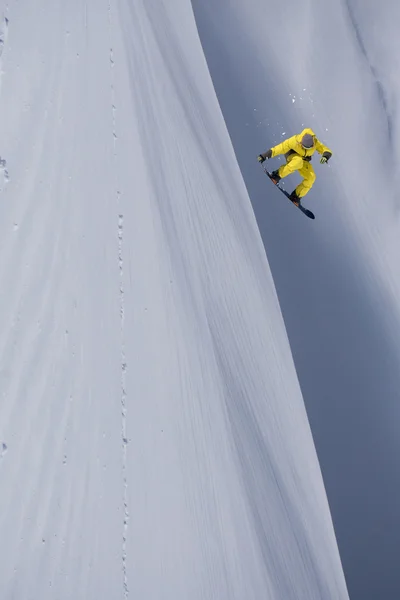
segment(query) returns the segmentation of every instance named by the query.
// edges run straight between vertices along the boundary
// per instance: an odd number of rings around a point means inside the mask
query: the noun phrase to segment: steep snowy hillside
[[[72,0],[40,0],[25,2],[0,1],[4,16],[0,114],[0,152],[7,162],[0,203],[0,345],[0,484],[0,598],[97,600],[101,598],[294,600],[347,599],[347,593],[322,480],[275,290],[253,212],[213,88],[188,0]]]
[[[399,47],[396,30],[400,19],[400,4],[394,0],[382,4],[369,0],[352,0],[327,3],[309,0],[299,3],[220,0],[217,11],[212,3],[193,0],[199,33],[224,116],[256,214],[277,289],[324,476],[351,599],[400,598],[400,577],[397,564],[400,548],[400,519],[398,510],[400,483],[398,422],[399,418],[400,360],[399,171]],[[309,125],[335,152],[328,168],[313,160],[317,176],[315,187],[303,203],[317,214],[313,224],[294,211],[278,192],[272,191],[256,161],[257,153]],[[267,165],[275,168],[280,164],[277,158]],[[297,181],[295,176],[288,184],[289,192]]]

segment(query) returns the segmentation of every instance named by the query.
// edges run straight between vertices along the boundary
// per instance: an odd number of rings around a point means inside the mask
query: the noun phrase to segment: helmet
[[[301,142],[301,144],[304,149],[309,149],[313,148],[314,144],[314,137],[310,134],[306,134],[302,137]]]

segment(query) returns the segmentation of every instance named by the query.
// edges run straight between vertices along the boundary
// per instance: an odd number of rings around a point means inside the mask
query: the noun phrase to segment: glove
[[[320,160],[320,163],[323,164],[327,163],[331,157],[333,155],[329,152],[324,152]]]
[[[264,154],[260,154],[258,157],[258,161],[262,164],[266,159],[270,159],[272,156],[272,149],[267,150]]]

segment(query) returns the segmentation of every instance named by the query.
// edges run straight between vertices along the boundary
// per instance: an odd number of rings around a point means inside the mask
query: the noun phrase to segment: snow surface
[[[148,600],[227,599],[311,600],[348,597],[321,475],[277,297],[255,218],[210,77],[189,0],[89,0],[85,2],[56,0],[0,1],[3,12],[0,109],[0,144],[4,159],[0,227],[0,358],[0,597],[8,600],[142,598]]]

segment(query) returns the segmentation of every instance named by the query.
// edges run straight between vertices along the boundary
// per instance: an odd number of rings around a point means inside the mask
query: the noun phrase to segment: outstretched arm
[[[290,150],[290,149],[294,149],[294,146],[296,142],[296,135],[290,138],[271,148],[264,153],[259,155],[263,160],[272,158],[279,155],[284,154]]]
[[[317,152],[322,155],[322,157],[326,159],[327,160],[323,161],[321,158],[321,162],[327,162],[331,157],[332,155],[332,151],[315,137],[316,147]]]
[[[274,157],[280,155],[285,154],[291,150],[295,150],[297,144],[296,135],[285,140],[279,144],[271,148],[271,156]]]

